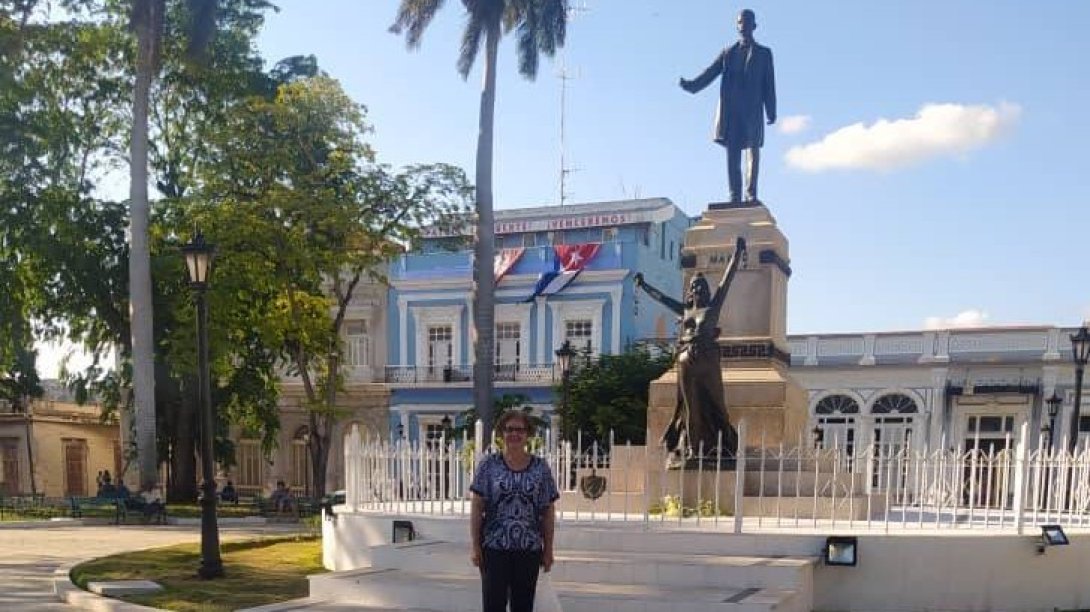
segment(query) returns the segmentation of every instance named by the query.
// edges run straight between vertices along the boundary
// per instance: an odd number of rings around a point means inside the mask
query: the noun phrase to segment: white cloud
[[[923,328],[932,330],[938,329],[974,328],[987,326],[990,315],[985,311],[974,309],[970,309],[959,313],[953,317],[926,317]]]
[[[929,158],[960,154],[985,145],[1001,136],[1019,119],[1022,108],[1018,105],[1004,102],[997,106],[949,104],[928,104],[923,106],[914,117],[890,120],[880,119],[869,126],[859,122],[839,129],[816,142],[791,148],[786,155],[787,164],[806,171],[819,172],[834,169],[888,170],[906,166]]]
[[[786,134],[796,134],[806,130],[809,126],[811,119],[810,115],[793,115],[784,117],[779,120],[779,132]]]

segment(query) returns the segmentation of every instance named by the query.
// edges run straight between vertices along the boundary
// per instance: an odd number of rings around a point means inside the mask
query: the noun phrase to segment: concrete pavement
[[[101,557],[126,551],[166,546],[199,540],[199,526],[86,526],[63,523],[48,523],[0,524],[0,610],[36,612],[55,611],[72,611],[73,607],[58,602],[53,590],[53,572],[61,565],[77,560]],[[299,525],[261,525],[242,527],[220,527],[221,540],[250,539],[263,536],[283,535],[302,532]]]

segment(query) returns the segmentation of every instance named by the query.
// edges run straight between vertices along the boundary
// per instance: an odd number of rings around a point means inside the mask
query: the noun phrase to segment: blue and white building
[[[634,274],[641,271],[648,282],[670,294],[681,296],[680,248],[691,219],[667,198],[646,199],[496,211],[497,269],[495,348],[495,393],[525,395],[539,416],[548,416],[553,408],[554,386],[560,375],[555,364],[555,351],[568,339],[576,348],[596,354],[619,354],[630,344],[671,339],[675,334],[676,316],[634,289]],[[472,347],[472,248],[466,237],[431,233],[410,253],[390,265],[387,326],[388,356],[384,380],[390,391],[391,434],[411,440],[426,440],[440,436],[444,416],[453,419],[471,407],[474,358]],[[535,287],[544,274],[555,272],[557,267],[579,270],[556,279],[551,289],[535,295]]]

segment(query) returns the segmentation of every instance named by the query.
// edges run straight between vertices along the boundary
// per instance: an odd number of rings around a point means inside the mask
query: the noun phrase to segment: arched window
[[[876,491],[901,490],[907,478],[906,464],[897,462],[896,458],[911,447],[913,437],[914,417],[919,411],[915,400],[902,393],[888,393],[878,398],[872,406],[873,422],[872,441],[873,451],[872,486]]]
[[[860,411],[858,403],[852,398],[846,395],[837,394],[827,396],[820,400],[815,408],[815,412],[820,415],[841,414],[858,414]]]
[[[815,444],[817,448],[824,449],[836,448],[841,450],[847,459],[846,469],[851,470],[852,466],[850,459],[854,454],[856,439],[856,416],[860,411],[859,404],[852,398],[843,394],[832,394],[821,399],[815,407],[815,412],[817,416],[815,432],[816,436]]]
[[[911,414],[918,413],[918,408],[914,400],[904,394],[898,393],[893,393],[882,396],[874,402],[872,409],[872,414]]]

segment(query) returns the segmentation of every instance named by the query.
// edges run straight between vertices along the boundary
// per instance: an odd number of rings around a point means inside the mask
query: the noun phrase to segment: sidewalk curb
[[[54,593],[61,602],[81,609],[96,612],[156,612],[160,609],[129,603],[116,599],[102,596],[82,589],[72,582],[70,575],[73,568],[83,563],[94,560],[99,557],[90,557],[63,564],[54,571],[53,580]]]

